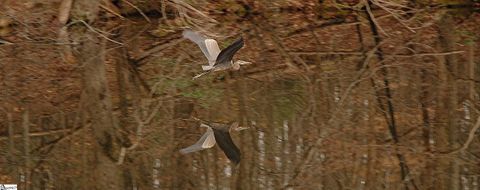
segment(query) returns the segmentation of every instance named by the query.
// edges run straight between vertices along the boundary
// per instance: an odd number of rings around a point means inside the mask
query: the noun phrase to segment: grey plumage
[[[216,142],[228,158],[230,160],[237,165],[241,159],[241,154],[239,149],[234,143],[230,135],[230,130],[242,130],[247,128],[238,127],[238,123],[236,122],[231,125],[227,125],[223,124],[213,123],[209,126],[210,125],[201,124],[201,127],[205,127],[208,129],[203,136],[194,144],[186,148],[180,150],[180,153],[186,154],[202,150],[213,147]]]
[[[197,44],[207,59],[210,65],[206,66],[202,66],[204,70],[208,70],[214,65],[218,55],[219,55],[220,51],[219,47],[217,43],[214,39],[210,39],[205,37],[197,32],[195,32],[191,30],[185,30],[183,33],[183,37],[188,39]]]
[[[213,147],[216,144],[213,130],[209,126],[202,124],[201,127],[206,127],[207,129],[207,130],[201,138],[194,144],[186,148],[180,150],[180,153],[185,154],[198,151],[209,148]]]
[[[186,38],[197,44],[208,60],[209,65],[202,65],[202,69],[206,71],[192,78],[194,79],[198,78],[213,71],[220,71],[230,69],[236,70],[240,69],[240,65],[244,65],[251,64],[250,62],[242,61],[241,60],[233,61],[233,57],[244,45],[244,41],[242,37],[238,39],[226,48],[220,51],[217,42],[213,39],[209,39],[197,32],[190,30],[185,30],[183,33],[184,38]]]

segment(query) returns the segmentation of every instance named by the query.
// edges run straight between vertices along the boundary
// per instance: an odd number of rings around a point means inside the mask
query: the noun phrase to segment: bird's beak
[[[239,126],[235,129],[238,131],[249,129],[251,127],[247,127]]]
[[[249,129],[249,127],[239,126],[239,122],[235,122],[231,124],[231,129],[235,131],[239,131],[247,129]]]
[[[253,63],[251,62],[243,61],[238,64],[242,65],[249,65]]]

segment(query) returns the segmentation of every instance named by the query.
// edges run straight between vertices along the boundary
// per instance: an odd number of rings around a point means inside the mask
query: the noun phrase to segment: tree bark
[[[174,127],[174,140],[180,142],[178,145],[180,147],[186,147],[189,145],[185,142],[185,138],[187,135],[188,128],[196,127],[197,123],[191,121],[185,120],[190,118],[193,111],[194,105],[192,102],[187,99],[183,98],[176,101],[174,107],[174,123],[172,127]],[[175,161],[174,173],[174,177],[172,189],[194,189],[197,187],[199,179],[193,176],[191,171],[192,165],[192,160],[187,160],[186,157],[191,155],[180,155],[176,150],[172,158],[177,161]]]
[[[475,95],[477,94],[475,90],[475,68],[476,70],[475,63],[475,51],[476,45],[473,43],[468,46],[468,77],[469,81],[468,86],[468,99],[471,101],[475,100]]]
[[[397,121],[395,115],[393,103],[393,94],[390,86],[390,82],[388,78],[389,74],[384,62],[385,60],[382,49],[378,47],[377,51],[375,52],[379,61],[381,62],[380,66],[382,67],[380,70],[382,74],[383,92],[379,89],[375,89],[379,87],[375,83],[375,81],[371,80],[372,84],[375,90],[375,94],[380,108],[384,115],[391,136],[395,145],[399,145],[399,137],[397,131]],[[419,189],[416,185],[414,180],[409,176],[409,170],[408,165],[406,161],[405,155],[398,151],[398,147],[394,147],[395,154],[398,160],[400,169],[401,179],[404,185],[404,189],[409,190],[409,186],[408,182],[410,182],[415,189]],[[369,21],[370,28],[372,32],[375,44],[377,46],[380,46],[382,40],[378,32],[377,27],[377,23],[374,22],[373,17],[370,10],[372,4],[369,0],[365,8],[365,12]]]
[[[25,183],[24,189],[28,190],[32,188],[31,183],[32,183],[31,179],[32,163],[31,154],[30,156],[31,147],[29,134],[30,128],[29,130],[30,120],[28,110],[25,110],[22,115],[22,119],[23,137],[24,150],[24,154],[25,174],[24,172],[25,178],[24,185]]]
[[[251,141],[247,139],[248,137],[246,133],[249,131],[244,132],[239,132],[235,135],[238,136],[236,145],[239,145],[239,148],[242,153],[242,161],[238,167],[238,176],[237,180],[236,189],[240,190],[241,189],[252,189],[251,184],[248,183],[248,179],[249,173],[247,166],[252,163],[246,158],[250,158],[250,151],[246,151],[248,146],[242,146],[247,144]],[[237,118],[240,126],[244,126],[246,124],[245,121],[248,121],[247,102],[246,104],[247,99],[245,96],[246,88],[246,84],[244,80],[240,78],[235,84],[234,89],[228,89],[236,92],[238,103],[238,114]],[[235,106],[231,105],[232,109]]]
[[[14,137],[15,136],[14,125],[11,113],[7,113],[8,131],[8,148],[9,152],[8,157],[8,162],[15,166],[17,165],[17,162],[15,158],[16,152]],[[12,168],[14,174],[16,174],[17,168]]]
[[[81,67],[83,93],[85,101],[84,106],[86,113],[90,119],[93,135],[96,141],[94,148],[95,161],[93,174],[90,179],[97,182],[96,189],[124,189],[124,182],[121,167],[115,164],[121,146],[116,133],[117,128],[114,116],[112,112],[112,106],[111,95],[108,89],[105,67],[105,39],[99,36],[99,34],[91,30],[95,27],[95,21],[99,12],[101,1],[91,0],[75,1],[72,7],[72,20],[79,20],[71,28],[70,33],[71,39],[78,44],[74,47],[76,50],[74,54],[76,61]]]
[[[456,78],[458,74],[458,66],[457,59],[456,55],[446,55],[445,58],[445,68],[447,84],[447,107],[446,105],[448,119],[447,120],[448,148],[455,148],[459,146],[458,141],[458,133],[459,124],[457,115],[458,115],[457,109],[458,107],[458,94],[457,87]],[[451,15],[447,14],[441,18],[439,25],[440,40],[440,44],[445,51],[451,51],[455,50],[456,39],[455,34],[455,24]],[[457,155],[453,155],[453,158],[450,159],[449,174],[450,184],[448,189],[453,190],[460,190],[460,168],[458,159],[459,159]]]

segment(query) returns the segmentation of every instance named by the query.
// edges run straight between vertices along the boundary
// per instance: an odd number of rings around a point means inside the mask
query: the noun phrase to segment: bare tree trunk
[[[382,49],[379,47],[376,52],[377,57],[381,63],[380,66],[382,67],[380,70],[382,74],[383,91],[375,89],[375,93],[380,108],[383,113],[389,129],[389,132],[396,146],[400,142],[397,131],[397,121],[395,115],[393,103],[393,99],[390,84],[388,71],[383,62],[385,60]],[[400,168],[401,180],[404,185],[404,189],[409,190],[409,181],[415,189],[418,189],[415,182],[409,175],[410,172],[408,166],[405,156],[395,146],[394,151],[399,163]],[[371,8],[372,3],[369,1],[365,8],[365,12],[369,21],[370,28],[372,32],[376,46],[378,46],[381,44],[381,38],[378,32],[377,27],[373,19],[369,9]],[[372,86],[377,89],[378,87],[372,79]]]
[[[143,108],[140,104],[142,99],[141,93],[141,89],[135,84],[135,80],[133,80],[131,72],[131,68],[128,61],[128,57],[126,48],[119,48],[114,51],[112,56],[115,60],[115,69],[118,88],[119,89],[118,94],[119,99],[118,106],[120,110],[120,114],[118,126],[120,138],[124,147],[131,147],[132,143],[127,136],[137,130],[133,126],[141,127],[141,125],[130,121],[136,120],[134,117],[145,118],[142,114]],[[138,168],[134,167],[130,167],[130,164],[124,164],[127,166],[123,169],[123,173],[125,180],[125,188],[132,188],[135,186],[133,177],[132,172]],[[128,95],[130,94],[132,105],[134,109],[134,114],[138,114],[136,116],[132,117],[129,113],[129,102]],[[124,154],[122,160],[126,160],[125,162],[131,161],[128,156],[128,150],[124,149]],[[121,38],[121,34],[122,30],[120,29],[118,30],[119,36],[114,39],[124,42]],[[141,139],[136,139],[134,140],[138,141]],[[138,133],[136,138],[139,138]],[[144,160],[138,159],[142,161]]]
[[[15,158],[16,152],[14,139],[15,133],[14,128],[14,124],[13,122],[11,113],[7,113],[8,131],[8,161],[11,165],[15,166],[17,166],[17,162],[18,163]],[[17,168],[15,167],[16,168],[12,168],[14,176],[16,176],[18,175],[16,171],[17,171]]]
[[[265,110],[267,113],[265,114],[266,118],[266,126],[267,126],[265,130],[265,159],[266,157],[264,168],[266,171],[266,179],[265,183],[266,187],[273,187],[273,190],[277,188],[273,185],[276,185],[275,181],[276,181],[275,175],[270,175],[275,172],[275,166],[276,166],[275,162],[276,146],[275,129],[274,114],[273,116],[274,111],[274,107],[273,96],[267,96],[267,101],[266,99],[267,105]]]
[[[105,40],[101,46],[96,41],[92,41],[98,38],[93,34],[85,31],[88,39],[83,44],[85,45],[80,50],[80,54],[77,56],[81,63],[83,63],[83,84],[87,101],[86,100],[85,107],[92,120],[93,133],[104,155],[110,158],[112,162],[116,160],[119,150],[118,138],[116,135],[116,125],[112,110],[111,96],[108,88],[105,70],[104,56]]]
[[[438,70],[439,85],[436,94],[436,106],[434,122],[435,123],[434,127],[435,139],[434,137],[435,146],[432,147],[433,151],[436,149],[444,150],[448,148],[448,136],[447,125],[446,125],[448,117],[447,111],[447,107],[446,103],[448,98],[447,89],[447,71],[444,62],[440,62]],[[432,184],[436,185],[432,189],[442,189],[440,190],[448,189],[448,178],[449,180],[447,169],[449,166],[447,159],[436,157],[434,157],[433,163],[435,163],[435,175]]]
[[[175,123],[171,126],[175,128],[174,136],[177,141],[183,142],[187,133],[187,128],[196,127],[196,122],[187,121],[186,119],[190,118],[193,111],[194,104],[186,99],[181,99],[175,102],[174,111],[174,116]],[[173,158],[175,160],[175,170],[173,184],[172,189],[195,189],[196,185],[198,185],[198,178],[192,176],[191,172],[192,164],[187,161],[184,156],[182,156],[175,151]],[[185,147],[187,146],[186,142],[177,144],[181,147]]]
[[[213,163],[214,164],[210,163],[210,159],[209,154],[211,152],[208,152],[205,154],[200,155],[201,159],[200,159],[203,169],[203,175],[205,180],[201,180],[204,185],[204,188],[207,189],[211,189],[210,184],[211,184],[210,175],[210,171],[211,165],[215,164],[215,162]]]
[[[239,173],[237,181],[236,189],[238,190],[245,189],[250,189],[248,188],[247,188],[249,184],[246,183],[248,174],[246,165],[248,164],[249,160],[244,159],[247,158],[244,144],[248,141],[245,140],[246,134],[242,133],[238,133],[239,138],[237,138],[238,143],[236,144],[240,145],[239,148],[242,153],[242,161],[244,161],[239,164]],[[236,86],[235,86],[238,102],[238,112],[237,118],[240,125],[244,125],[246,123],[244,123],[246,115],[246,109],[244,93],[244,82],[241,78],[240,80],[236,82]]]
[[[161,160],[157,158],[157,159],[154,160],[152,175],[153,180],[152,187],[154,189],[160,189],[161,184],[160,183],[159,176],[161,175],[160,172],[161,164]],[[133,185],[132,186],[133,188]]]
[[[471,101],[475,100],[476,93],[475,88],[475,51],[476,45],[473,43],[468,46],[468,77],[469,81],[468,88],[468,97],[470,100]]]
[[[89,171],[92,168],[90,167],[89,166],[89,155],[91,155],[89,148],[87,145],[88,143],[88,138],[84,137],[80,137],[80,143],[82,144],[80,152],[81,156],[81,167],[82,165],[81,175],[79,181],[80,184],[87,184],[90,182],[88,181],[90,176]],[[83,185],[81,186],[82,188],[80,189],[86,190],[91,187],[87,186],[89,185]],[[82,121],[82,125],[86,125],[86,121]]]
[[[458,103],[458,96],[456,78],[455,78],[458,74],[458,65],[456,55],[446,55],[445,60],[448,86],[447,90],[448,96],[447,106],[448,122],[448,128],[447,126],[448,134],[449,148],[455,148],[459,146],[458,141],[458,130],[459,124],[457,115]],[[442,47],[445,51],[451,51],[455,50],[456,39],[454,30],[455,24],[451,16],[447,14],[442,17],[439,24],[440,34],[440,43]],[[457,155],[453,155],[453,157],[450,163],[450,167],[449,171],[450,175],[450,184],[448,189],[453,190],[460,190],[460,168],[458,159],[459,159]]]
[[[28,110],[25,110],[22,115],[22,122],[23,134],[24,154],[25,172],[24,177],[25,175],[25,183],[24,189],[28,190],[32,188],[31,183],[32,183],[31,179],[32,163],[31,154],[30,156],[31,147],[29,133],[30,128],[29,130],[30,121],[29,114]]]
[[[422,91],[420,95],[419,100],[421,108],[423,125],[422,129],[423,145],[426,152],[432,152],[431,145],[432,136],[431,131],[432,131],[430,122],[429,105],[428,103],[429,99],[429,92],[427,87],[423,86],[421,89]],[[433,160],[432,156],[427,155],[425,159],[426,159],[425,167],[424,172],[422,179],[424,185],[423,186],[427,189],[431,189],[433,190],[434,186],[433,182],[434,176],[434,171],[433,173],[434,167]],[[428,84],[427,77],[428,74],[426,68],[420,68],[420,72],[422,84]]]
[[[101,189],[124,189],[124,182],[121,167],[115,164],[118,157],[121,146],[120,141],[117,135],[117,125],[112,110],[111,96],[108,88],[105,67],[105,36],[100,37],[98,33],[93,31],[95,21],[100,9],[100,1],[92,0],[86,0],[84,1],[74,1],[72,8],[72,20],[82,20],[71,27],[71,36],[73,41],[78,42],[75,53],[76,61],[82,67],[82,82],[85,98],[85,102],[84,107],[90,119],[93,135],[97,143],[95,145],[95,159],[93,175],[91,179],[98,182],[96,188]]]
[[[214,174],[213,172],[215,186],[215,190],[220,190],[223,185],[221,184],[221,180],[219,174],[220,172],[221,174],[221,170],[219,170],[219,164],[214,164],[213,169]],[[213,153],[213,162],[215,163],[219,163],[218,158],[218,149],[214,149],[212,155]]]
[[[368,146],[366,154],[366,157],[361,156],[365,159],[365,173],[364,177],[365,183],[361,186],[362,188],[371,189],[376,186],[379,186],[379,183],[377,184],[379,178],[374,171],[376,171],[375,164],[376,153],[376,149],[372,148]],[[366,139],[366,143],[367,145],[371,144],[375,144],[375,132],[374,125],[371,124],[371,112],[370,108],[371,102],[369,97],[365,97],[365,99],[363,103],[365,107],[366,113],[364,116],[364,123],[368,128],[368,135]],[[360,73],[367,58],[363,36],[361,29],[361,25],[356,25],[355,29],[357,34],[360,46],[360,51],[362,52],[363,56],[362,60],[357,63],[357,69]]]
[[[127,53],[125,48],[119,48],[115,51],[114,51],[112,56],[116,59],[115,65],[115,69],[118,88],[119,89],[118,94],[119,99],[118,106],[120,110],[119,124],[119,131],[122,138],[120,138],[126,142],[123,142],[124,146],[130,146],[131,144],[128,140],[127,136],[129,132],[134,130],[132,126],[133,124],[129,122],[132,118],[129,114],[128,110],[129,106],[128,98],[127,97],[129,93],[128,90],[128,82],[134,82],[130,80],[129,69],[129,65],[128,60]],[[141,89],[137,88],[135,89],[131,89],[133,93],[132,98],[136,100],[134,105],[135,109],[139,109],[139,105],[140,99],[138,91]]]

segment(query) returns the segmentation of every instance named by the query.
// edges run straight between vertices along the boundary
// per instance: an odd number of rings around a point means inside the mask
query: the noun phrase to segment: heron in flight
[[[242,37],[241,37],[235,41],[230,45],[224,49],[220,51],[217,41],[205,37],[197,32],[188,29],[183,32],[183,37],[188,39],[197,44],[200,48],[203,53],[206,57],[208,61],[208,65],[202,65],[203,73],[196,75],[193,79],[198,78],[213,71],[220,71],[229,69],[238,70],[240,69],[240,65],[247,65],[252,63],[250,62],[240,60],[232,61],[233,57],[237,51],[241,49],[244,45],[244,41]]]
[[[204,127],[208,129],[199,140],[194,144],[186,148],[181,149],[179,153],[186,154],[195,152],[213,147],[217,143],[228,158],[231,161],[236,164],[240,163],[241,155],[240,151],[234,143],[230,135],[230,130],[241,131],[239,130],[249,129],[246,127],[239,127],[238,122],[236,122],[230,125],[216,123],[212,123],[210,126],[202,123],[199,127]]]

